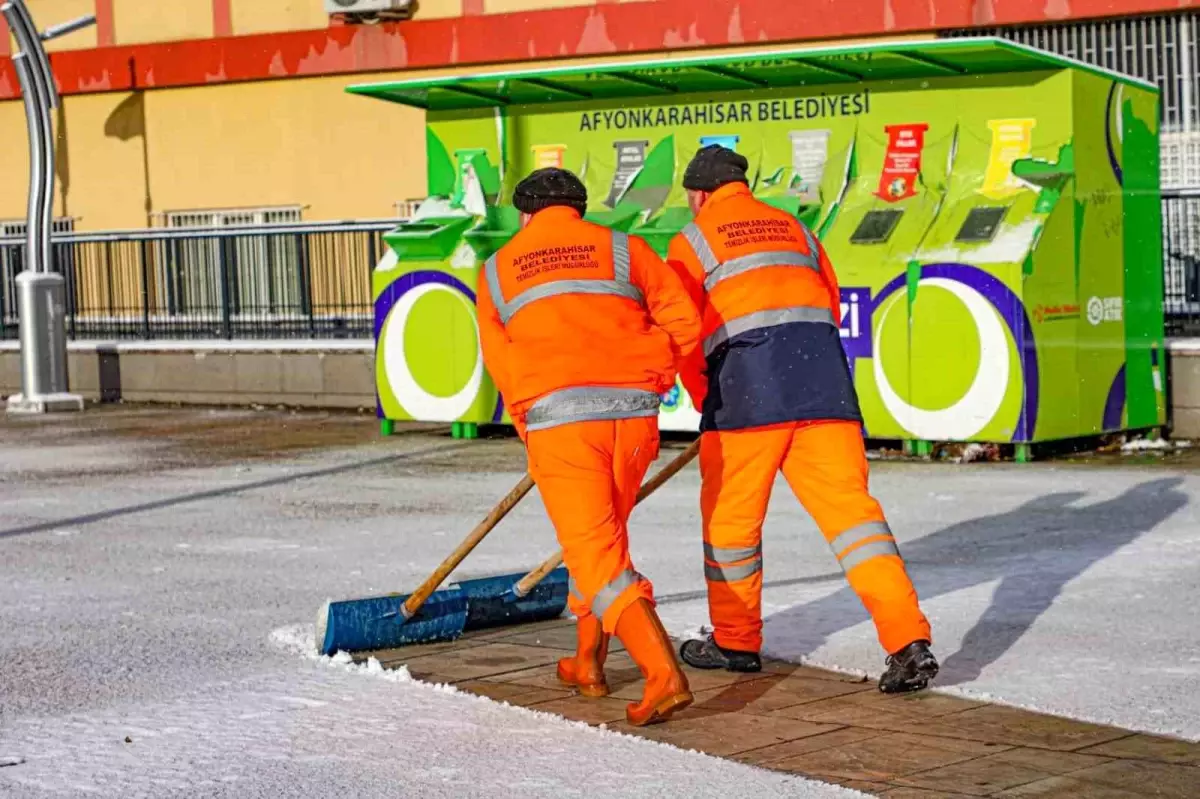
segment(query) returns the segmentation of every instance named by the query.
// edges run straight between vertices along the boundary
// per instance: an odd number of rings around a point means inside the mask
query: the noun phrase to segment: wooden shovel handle
[[[698,455],[700,443],[699,437],[681,453],[642,486],[637,496],[635,505],[640,503],[675,475]],[[563,559],[562,551],[560,550],[522,578],[514,588],[514,593],[519,597],[527,596],[532,589],[561,564]]]
[[[402,613],[405,619],[411,618],[446,578],[462,561],[535,485],[530,475],[526,474],[521,480],[488,514],[471,532],[462,542],[406,601],[403,606]]]

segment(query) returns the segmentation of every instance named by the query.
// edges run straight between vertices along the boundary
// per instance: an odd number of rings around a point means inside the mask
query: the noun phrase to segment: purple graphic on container
[[[1022,409],[1012,438],[1016,443],[1030,440],[1036,427],[1039,393],[1038,358],[1029,317],[1019,297],[994,276],[974,266],[956,263],[938,263],[922,266],[920,279],[940,278],[960,283],[978,292],[996,311],[1005,323],[1021,355],[1024,391]],[[856,359],[873,357],[874,312],[894,293],[907,287],[907,276],[901,273],[872,297],[869,290],[861,287],[840,287],[842,318],[839,330],[853,377]]]
[[[1120,84],[1114,81],[1106,99],[1105,137],[1107,153],[1113,173],[1118,185],[1123,186],[1123,169],[1116,148],[1120,142],[1114,142],[1113,129],[1115,115],[1117,125],[1123,125],[1123,110],[1120,106]],[[1122,135],[1122,131],[1118,131],[1118,136]]]
[[[872,320],[874,307],[869,287],[840,287],[841,320],[839,330],[844,350],[849,361],[852,378],[856,359],[868,359],[873,357]]]
[[[404,275],[387,287],[374,303],[374,333],[376,345],[376,359],[380,357],[378,350],[384,325],[391,310],[402,297],[419,286],[431,283],[442,284],[464,295],[474,306],[477,302],[475,292],[464,283],[450,274],[428,270],[418,270]],[[503,415],[503,400],[498,394],[496,407],[493,414],[493,422],[499,422]],[[382,402],[376,390],[377,418],[384,418]]]
[[[1126,379],[1126,365],[1122,363],[1116,374],[1108,392],[1103,413],[1102,425],[1104,431],[1120,430],[1127,392]]]

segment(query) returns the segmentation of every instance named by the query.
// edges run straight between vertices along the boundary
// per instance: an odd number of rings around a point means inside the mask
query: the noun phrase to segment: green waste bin
[[[918,442],[960,440],[1019,445],[1163,425],[1165,410],[1158,90],[1148,83],[991,37],[887,42],[553,68],[548,71],[410,80],[352,87],[353,92],[426,109],[429,192],[454,197],[476,217],[441,263],[446,276],[465,275],[515,229],[512,210],[484,211],[484,205],[505,208],[517,180],[550,160],[576,173],[589,189],[588,219],[642,236],[660,254],[690,218],[681,177],[695,149],[708,141],[729,141],[748,159],[750,189],[756,197],[799,217],[819,236],[838,275],[842,309],[841,336],[869,435]],[[412,336],[403,359],[412,364],[441,347],[445,334],[433,316],[428,329]],[[696,423],[693,410],[659,415],[662,427]],[[444,252],[451,245],[421,241],[422,253]],[[401,360],[381,341],[380,360]],[[394,387],[380,383],[381,403]],[[677,393],[663,407],[681,407]]]
[[[666,258],[670,242],[684,227],[692,221],[693,216],[689,208],[683,207],[667,207],[643,224],[634,228],[632,232],[646,240],[655,251],[662,257]]]
[[[476,225],[465,232],[463,237],[473,251],[478,260],[482,263],[511,239],[520,228],[520,212],[513,206],[489,206],[486,214]]]

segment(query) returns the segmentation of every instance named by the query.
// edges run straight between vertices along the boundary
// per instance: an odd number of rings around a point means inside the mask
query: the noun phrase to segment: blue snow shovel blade
[[[512,624],[520,624],[549,620],[561,616],[566,607],[568,591],[568,574],[566,568],[561,567],[548,574],[526,597],[518,598],[513,590],[524,574],[516,574],[466,580],[455,586],[467,596],[467,613],[464,630],[468,631]]]
[[[405,620],[401,609],[409,594],[357,599],[329,603],[319,611],[316,637],[320,654],[331,655],[340,650],[350,652],[392,648],[410,644],[453,640],[463,633],[468,613],[468,597],[460,588],[453,586],[434,592],[411,619]]]

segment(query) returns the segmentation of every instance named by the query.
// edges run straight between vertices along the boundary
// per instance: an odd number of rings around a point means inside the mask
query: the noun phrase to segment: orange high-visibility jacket
[[[715,191],[694,219],[670,244],[668,260],[681,277],[702,314],[702,345],[681,367],[682,382],[702,414],[701,430],[736,429],[812,419],[862,420],[839,334],[840,298],[836,275],[823,249],[812,233],[791,214],[755,199],[745,184],[733,182]]]
[[[657,415],[659,396],[673,386],[680,361],[698,347],[700,316],[677,274],[658,257],[644,240],[585,221],[571,208],[556,206],[538,212],[524,229],[487,261],[478,291],[478,314],[484,362],[520,431],[576,421]]]

